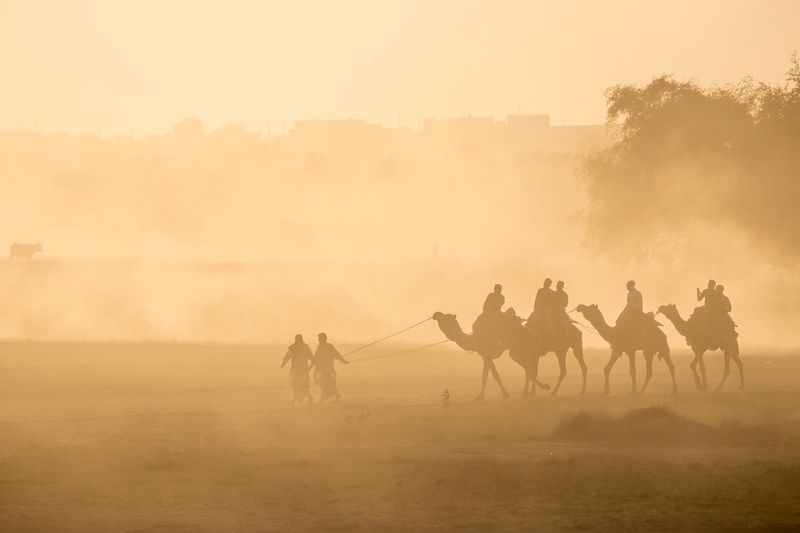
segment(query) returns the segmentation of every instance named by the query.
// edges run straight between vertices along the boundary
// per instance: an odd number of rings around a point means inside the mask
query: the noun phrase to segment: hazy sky
[[[550,113],[555,123],[595,123],[604,120],[603,89],[620,82],[645,82],[656,74],[669,73],[707,83],[735,81],[748,74],[771,83],[782,82],[793,50],[800,49],[800,1],[522,1],[413,0],[311,1],[0,0],[0,130],[32,129],[142,134],[165,131],[185,116],[199,116],[211,129],[225,123],[244,123],[254,129],[278,134],[298,118],[363,118],[392,125],[416,126],[420,117],[468,114],[502,116],[520,111]]]

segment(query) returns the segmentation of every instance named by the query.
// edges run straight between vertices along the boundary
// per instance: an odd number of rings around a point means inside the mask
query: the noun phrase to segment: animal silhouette
[[[535,345],[530,331],[526,330],[511,309],[511,313],[501,313],[497,331],[500,335],[500,338],[489,335],[468,334],[463,331],[455,315],[438,312],[434,313],[433,318],[447,338],[454,342],[464,350],[477,352],[484,362],[481,391],[476,400],[483,400],[485,393],[485,388],[490,373],[500,387],[504,398],[508,399],[509,395],[494,365],[494,360],[500,357],[504,351],[508,350],[510,358],[525,370],[525,385],[523,397],[528,396],[530,384],[534,392],[537,386],[544,389],[550,389],[548,385],[538,381],[536,377],[537,367],[534,349]]]
[[[630,331],[624,327],[608,325],[597,305],[578,305],[576,310],[584,316],[610,346],[612,351],[610,359],[604,369],[605,378],[604,393],[609,395],[609,374],[615,362],[624,354],[628,354],[631,382],[631,393],[644,392],[652,376],[652,366],[654,355],[664,360],[670,372],[673,386],[673,393],[677,391],[677,387],[673,365],[666,336],[655,321],[642,332],[636,331]],[[646,363],[646,376],[641,391],[637,390],[636,378],[635,355],[637,351],[643,351]]]
[[[702,319],[694,314],[687,320],[683,319],[675,304],[667,304],[659,307],[658,311],[672,322],[679,334],[683,335],[695,356],[691,364],[697,389],[703,391],[707,390],[707,383],[705,367],[703,356],[707,350],[722,350],[724,357],[724,371],[722,379],[716,390],[721,390],[730,372],[730,360],[734,361],[738,368],[740,376],[740,383],[739,390],[744,388],[743,364],[740,358],[738,340],[736,333],[726,335],[721,332],[708,321]]]
[[[10,246],[10,260],[18,259],[19,260],[31,260],[34,254],[42,252],[42,247],[40,243],[29,244],[15,243]]]

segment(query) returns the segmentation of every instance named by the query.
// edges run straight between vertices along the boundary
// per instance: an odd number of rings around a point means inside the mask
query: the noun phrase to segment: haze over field
[[[597,303],[612,316],[623,306],[627,278],[638,279],[648,308],[672,301],[690,312],[695,287],[712,277],[726,283],[746,345],[797,346],[792,333],[798,312],[796,258],[761,246],[781,223],[749,234],[717,217],[690,222],[708,206],[665,195],[659,208],[650,200],[632,198],[604,218],[586,218],[603,190],[580,178],[586,155],[619,140],[618,129],[604,127],[604,90],[619,83],[645,83],[662,72],[721,86],[749,75],[770,84],[783,85],[797,39],[790,27],[800,13],[797,3],[676,2],[669,9],[632,2],[580,3],[580,9],[530,2],[503,2],[487,11],[481,2],[333,3],[162,3],[116,4],[86,1],[73,3],[3,2],[0,7],[0,119],[1,242],[42,242],[45,250],[30,264],[3,265],[0,336],[47,339],[186,339],[283,342],[299,330],[325,329],[351,341],[373,337],[439,309],[456,312],[471,322],[491,284],[503,282],[509,302],[525,315],[544,276],[565,280],[573,303]],[[652,246],[644,256],[637,242],[620,247],[607,240],[597,247],[595,221],[622,236],[649,212],[690,223],[639,227]],[[701,197],[734,185],[731,181],[702,188],[681,161],[669,179]],[[701,154],[692,169],[719,156]],[[793,196],[782,184],[771,189],[776,195]]]
[[[286,532],[291,531],[763,531],[800,529],[800,215],[800,1],[756,1],[312,0],[220,1],[0,0],[0,531]]]

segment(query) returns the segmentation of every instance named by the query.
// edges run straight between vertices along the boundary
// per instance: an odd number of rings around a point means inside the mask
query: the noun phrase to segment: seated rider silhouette
[[[626,287],[628,292],[627,295],[626,305],[616,321],[616,325],[633,332],[638,332],[642,331],[645,320],[645,316],[643,310],[643,300],[641,292],[635,288],[635,282],[631,280],[627,282]]]
[[[724,294],[724,288],[722,285],[718,285],[714,288],[717,295],[719,306],[722,311],[729,314],[732,310],[732,305],[729,298]]]
[[[706,323],[712,332],[720,338],[724,338],[734,331],[734,324],[729,314],[731,307],[730,300],[723,294],[724,288],[713,280],[709,280],[707,287],[702,292],[697,288],[697,297],[698,301],[704,301],[704,305],[696,308],[694,314],[698,319]]]
[[[699,314],[704,315],[708,318],[713,318],[713,315],[719,312],[720,306],[720,301],[718,293],[715,289],[717,283],[713,280],[708,280],[707,288],[702,291],[696,288],[697,301],[703,301],[704,305],[695,309]]]
[[[542,287],[538,289],[535,298],[533,311],[528,320],[539,330],[551,336],[554,331],[553,317],[556,304],[556,294],[552,289],[552,279],[546,278],[543,283]]]
[[[557,333],[561,336],[569,336],[569,330],[572,326],[572,322],[566,310],[568,306],[569,299],[568,295],[564,290],[564,281],[558,281],[556,285],[556,290],[554,296],[553,317]]]
[[[500,342],[498,329],[502,310],[505,301],[501,284],[495,284],[493,292],[489,293],[486,298],[483,305],[483,310],[473,324],[473,333],[480,338],[486,338],[490,336],[499,344]]]
[[[502,293],[502,286],[499,284],[495,284],[493,292],[488,294],[483,305],[483,313],[500,313],[505,302],[504,296]]]
[[[724,293],[724,286],[720,285],[716,285],[716,290],[719,309],[718,314],[723,331],[723,338],[726,338],[730,335],[736,335],[735,328],[736,325],[730,315],[732,309],[732,305],[729,298]]]

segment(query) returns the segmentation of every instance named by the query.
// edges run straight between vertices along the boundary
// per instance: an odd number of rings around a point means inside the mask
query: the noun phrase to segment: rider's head
[[[318,335],[318,339],[320,343],[324,343],[327,342],[327,334],[325,333],[319,333]]]
[[[552,280],[550,278],[546,278],[544,281],[543,286],[545,288],[550,288],[552,284]]]
[[[556,285],[556,289],[560,291],[561,290],[562,290],[564,286],[564,282],[562,281],[558,281]]]
[[[714,281],[713,279],[708,281],[708,288],[713,290],[714,289],[716,284],[715,279]]]
[[[500,293],[502,292],[502,288],[501,284],[495,284],[494,287],[494,292],[499,294]]]
[[[721,294],[724,292],[724,286],[722,285],[716,285],[716,291]]]
[[[295,343],[301,343],[303,342],[303,338],[301,334],[297,334],[295,337]]]
[[[635,288],[635,281],[631,280],[627,282],[626,287],[629,290],[631,290]]]

